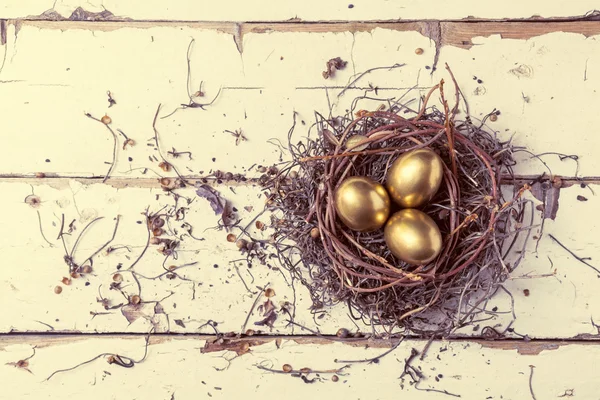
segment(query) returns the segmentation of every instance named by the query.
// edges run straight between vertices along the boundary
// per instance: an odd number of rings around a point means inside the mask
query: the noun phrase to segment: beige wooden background
[[[479,1],[360,1],[302,2],[260,1],[253,5],[238,2],[140,1],[7,1],[0,5],[0,138],[4,151],[0,160],[1,248],[0,289],[0,399],[43,398],[145,399],[250,398],[430,399],[458,395],[465,399],[599,399],[600,387],[593,367],[600,354],[596,321],[600,321],[599,274],[552,241],[551,234],[583,260],[598,268],[599,157],[600,22],[595,22],[595,2]],[[443,64],[451,65],[477,119],[498,108],[502,114],[488,126],[499,136],[536,154],[554,152],[578,156],[578,161],[548,153],[539,160],[521,152],[516,173],[525,180],[546,173],[546,182],[558,182],[553,194],[559,196],[556,220],[545,219],[543,235],[529,247],[523,263],[503,286],[514,298],[501,291],[492,299],[479,330],[462,330],[458,339],[433,341],[425,357],[412,362],[424,375],[417,388],[401,375],[412,348],[423,350],[426,340],[406,340],[377,363],[334,361],[368,359],[391,349],[397,342],[364,338],[344,344],[334,339],[339,327],[370,334],[372,328],[352,320],[343,304],[329,310],[321,320],[312,318],[309,295],[301,285],[289,288],[287,272],[255,263],[250,270],[222,230],[212,229],[219,221],[205,201],[194,201],[186,218],[203,241],[184,240],[174,265],[198,262],[181,273],[186,279],[143,280],[142,310],[132,323],[117,310],[105,315],[98,291],[116,305],[120,295],[108,289],[119,262],[128,265],[142,253],[147,239],[143,213],[173,203],[160,188],[158,176],[175,176],[162,171],[154,159],[152,119],[161,104],[157,125],[163,150],[192,151],[193,158],[168,159],[192,181],[218,170],[245,175],[248,182],[225,182],[215,185],[239,211],[242,222],[250,222],[265,205],[251,165],[271,165],[281,159],[276,140],[285,141],[296,112],[299,138],[314,119],[314,110],[328,111],[328,97],[335,112],[343,113],[353,98],[374,86],[382,96],[408,93],[415,98],[447,75]],[[216,343],[211,321],[216,321],[219,332],[239,332],[262,318],[255,311],[245,323],[258,289],[268,283],[276,291],[275,303],[296,302],[296,322],[311,330],[286,325],[283,315],[262,335]],[[118,216],[119,226],[111,246],[130,246],[96,258],[93,272],[67,286],[60,282],[67,272],[62,245],[57,237],[62,215],[79,229],[100,216],[80,242],[74,257],[81,261],[111,237]],[[162,119],[188,100],[186,52],[194,39],[189,61],[193,85],[203,85],[208,101],[222,89],[217,101],[205,110],[187,109]],[[109,180],[102,182],[112,158],[112,137],[103,125],[84,116],[110,115],[113,127],[126,133],[137,144],[117,151],[117,163]],[[271,373],[258,367],[280,368],[284,364],[324,371],[312,385],[288,375]],[[106,353],[141,359],[132,369],[108,364],[105,357],[47,380],[51,374]],[[149,278],[161,274],[164,257],[151,247],[135,269]],[[327,59],[339,56],[350,64],[329,81],[321,77]],[[338,97],[354,75],[369,68],[405,63],[401,68],[371,73]],[[481,336],[483,326],[515,330],[493,341]],[[239,143],[227,132],[241,129],[248,140]],[[23,200],[34,193],[42,202],[35,208]],[[335,383],[330,371],[348,364]],[[107,90],[118,103],[108,109]],[[194,197],[193,189],[182,189],[180,195]],[[136,284],[124,273],[126,288]]]

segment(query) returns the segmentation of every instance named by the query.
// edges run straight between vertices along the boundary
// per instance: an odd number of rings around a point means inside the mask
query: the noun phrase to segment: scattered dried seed
[[[159,228],[154,228],[152,232],[155,237],[161,236],[164,232],[163,229]]]
[[[231,233],[227,235],[227,241],[232,243],[236,241],[236,235]]]
[[[77,272],[73,272],[70,274],[71,278],[76,279],[80,278],[80,274]]]
[[[60,294],[62,291],[63,290],[61,286],[56,286],[54,289],[54,293],[56,294]]]
[[[331,379],[333,382],[337,382],[339,381],[339,377],[337,375],[333,375],[331,378]]]
[[[123,276],[121,274],[117,273],[115,274],[114,274],[112,278],[114,282],[119,283],[121,283],[123,280]]]
[[[61,281],[64,285],[68,285],[67,286],[71,284],[71,279],[67,277],[63,277],[62,281]]]
[[[530,293],[529,289],[525,289],[524,288],[523,293],[526,297],[530,295]]]
[[[291,372],[293,369],[291,365],[289,364],[284,364],[282,368],[283,371],[287,373]]]
[[[169,163],[162,161],[164,162],[160,162],[158,166],[164,171],[167,172],[169,172],[171,168],[171,165]]]
[[[420,55],[422,55],[424,52],[425,51],[421,48],[416,48],[415,50],[415,54]]]
[[[585,196],[579,195],[577,197],[578,202],[579,201],[588,201],[588,200]]]
[[[171,179],[169,178],[162,178],[159,180],[161,185],[166,187],[171,185]]]
[[[91,266],[90,265],[86,265],[82,267],[82,272],[86,274],[90,274],[93,270]]]
[[[309,374],[312,370],[309,368],[305,367],[301,369],[300,368],[300,372],[305,374]]]
[[[265,228],[265,224],[264,223],[260,221],[256,221],[255,225],[257,229],[262,230],[266,229]]]
[[[350,332],[345,328],[341,328],[336,332],[336,336],[341,338],[345,338],[349,336]]]
[[[320,232],[318,228],[316,227],[311,229],[310,234],[311,238],[316,239],[320,237]]]

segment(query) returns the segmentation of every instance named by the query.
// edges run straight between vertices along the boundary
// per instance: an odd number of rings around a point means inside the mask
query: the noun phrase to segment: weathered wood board
[[[333,22],[429,19],[566,17],[585,14],[596,6],[591,2],[538,4],[508,1],[495,8],[480,2],[357,2],[297,3],[266,2],[241,8],[229,3],[153,2],[9,1],[0,5],[0,142],[6,145],[0,161],[0,204],[6,212],[0,225],[2,264],[0,271],[0,380],[9,398],[60,398],[77,396],[118,399],[262,398],[282,395],[295,400],[309,397],[389,399],[404,395],[417,399],[454,394],[466,399],[595,398],[600,388],[591,367],[598,356],[599,327],[596,261],[600,250],[594,236],[600,204],[596,195],[600,164],[597,157],[598,139],[599,22]],[[383,100],[359,103],[358,108],[373,108],[389,97],[407,96],[416,100],[442,79],[451,84],[445,63],[451,66],[467,99],[471,116],[479,120],[496,108],[502,113],[488,128],[532,153],[517,153],[519,184],[543,173],[563,176],[555,220],[545,219],[543,236],[537,226],[521,265],[490,302],[478,325],[459,332],[465,340],[432,342],[425,359],[411,361],[424,378],[416,389],[409,376],[400,377],[412,348],[423,349],[426,341],[407,340],[377,363],[354,363],[332,383],[330,372],[306,375],[307,380],[260,370],[257,365],[280,369],[284,363],[320,371],[342,367],[335,359],[359,360],[383,354],[393,343],[363,339],[350,343],[328,343],[339,328],[371,334],[371,327],[352,319],[342,303],[318,318],[311,313],[308,292],[273,261],[249,263],[228,238],[207,201],[196,196],[192,187],[178,192],[192,201],[181,224],[168,227],[166,236],[182,241],[171,258],[149,244],[144,214],[175,204],[159,186],[158,177],[176,175],[158,168],[161,153],[194,182],[219,170],[244,174],[248,181],[214,184],[254,235],[268,238],[270,230],[256,231],[254,217],[268,224],[269,215],[260,215],[265,199],[255,181],[257,165],[268,165],[289,159],[281,149],[296,115],[295,139],[313,134],[314,111],[344,113],[355,97],[368,93]],[[258,307],[265,301],[258,291],[268,285],[277,293],[272,299],[279,309],[273,329],[255,324],[264,318]],[[68,273],[65,253],[81,264],[115,235],[94,260],[93,270],[65,284]],[[115,169],[103,184],[113,156],[112,132],[84,114],[109,115],[118,138]],[[145,360],[128,369],[106,363],[107,355],[116,354],[138,360],[144,356],[144,335],[153,331]],[[242,331],[254,329],[256,337],[217,344],[207,334]],[[188,55],[192,95],[202,83],[203,96],[193,100],[212,104],[203,109],[179,109],[188,99]],[[339,56],[349,65],[327,81],[321,76],[327,60]],[[489,326],[512,340],[489,342],[476,339]],[[47,378],[56,370],[69,368],[103,353],[108,354],[85,366]],[[119,308],[135,294],[141,297],[140,307]],[[398,64],[403,67],[374,71],[352,82],[364,70]],[[284,308],[294,313],[294,321],[308,329],[288,325]],[[46,21],[62,19],[113,19],[109,22]],[[70,234],[64,236],[66,251],[59,236],[63,217]],[[122,292],[111,287],[117,273],[123,277]],[[247,139],[236,144],[235,130],[241,130]],[[26,369],[14,365],[30,356],[35,347]],[[122,148],[124,138],[118,130],[136,142]],[[27,204],[26,197],[38,196],[41,204]],[[173,159],[167,151],[192,152]],[[152,125],[158,106],[157,137]],[[109,108],[107,90],[117,103]],[[164,270],[175,265],[176,277]]]
[[[4,316],[0,321],[0,331],[6,331],[146,332],[153,328],[158,331],[187,332],[212,332],[211,326],[205,325],[208,320],[217,321],[220,331],[240,332],[256,298],[258,288],[269,283],[276,293],[275,302],[295,304],[296,322],[324,334],[333,334],[342,327],[369,332],[371,328],[351,319],[344,305],[334,308],[321,319],[314,319],[309,310],[310,298],[306,289],[296,281],[296,294],[288,285],[292,277],[273,260],[262,265],[254,260],[250,266],[234,244],[227,241],[227,231],[216,229],[219,221],[206,200],[197,197],[192,189],[180,190],[181,195],[194,199],[183,222],[189,223],[197,240],[181,235],[185,230],[164,237],[183,238],[175,260],[159,253],[157,245],[151,245],[133,270],[145,277],[163,276],[154,280],[140,278],[143,302],[149,302],[132,323],[119,309],[106,313],[99,292],[115,306],[127,301],[118,291],[110,289],[114,274],[122,270],[124,292],[130,295],[138,294],[137,286],[127,270],[143,252],[147,238],[144,211],[155,212],[174,201],[152,180],[114,180],[113,185],[66,179],[6,181],[0,184],[4,196],[0,204],[14,211],[6,215],[0,231],[9,240],[0,245],[6,265],[15,267],[0,269],[0,290],[3,294]],[[577,217],[584,213],[591,215],[598,213],[600,204],[592,192],[597,186],[585,188],[575,185],[561,190],[556,221],[546,220],[541,241],[532,240],[522,264],[504,286],[514,297],[515,322],[511,325],[517,334],[536,338],[575,338],[598,333],[591,321],[600,319],[596,285],[597,273],[578,261],[551,239],[550,234],[581,257],[591,257],[593,262],[599,249],[594,237],[589,234],[598,228],[596,219]],[[269,225],[269,216],[259,216],[265,201],[259,187],[221,184],[215,187],[239,210],[240,226],[250,225],[250,232],[257,238],[268,237],[270,231],[260,232],[255,228],[254,217]],[[68,267],[64,260],[65,251],[58,237],[63,214],[67,225],[74,219],[76,230],[66,238],[67,249],[79,265],[111,237],[116,217],[120,216],[119,226],[111,246],[117,250],[95,257],[94,272],[67,285],[61,283],[62,277],[68,277]],[[487,305],[488,312],[477,330],[470,328],[464,334],[479,335],[486,325],[503,332],[513,318],[510,298],[502,291]],[[287,325],[285,312],[280,314],[274,330],[253,325],[263,319],[255,308],[245,327],[272,333],[309,333]],[[180,271],[181,278],[167,279],[163,267],[178,266],[191,262],[198,263]],[[83,228],[97,217],[105,217],[88,228],[74,252],[70,252]],[[39,208],[33,208],[23,200],[33,192],[41,201]],[[155,312],[155,301],[161,301],[164,314]],[[56,285],[63,287],[61,295],[53,293]],[[44,234],[48,242],[43,239],[39,226],[38,211]],[[587,202],[578,201],[577,196],[586,196]],[[241,234],[240,229],[233,229],[235,235]],[[532,231],[535,238],[539,228]],[[250,213],[244,207],[253,207]]]
[[[354,98],[376,86],[378,98],[403,96],[416,99],[442,78],[450,82],[444,63],[451,65],[467,98],[473,118],[480,118],[497,108],[502,114],[490,127],[501,139],[510,140],[535,154],[558,152],[579,157],[579,163],[552,153],[540,156],[552,173],[569,176],[593,176],[600,168],[594,149],[599,139],[591,127],[598,123],[596,82],[600,79],[597,36],[600,24],[593,35],[589,27],[585,34],[556,32],[524,40],[502,39],[500,34],[480,38],[470,30],[470,40],[462,27],[450,23],[434,74],[429,74],[435,62],[436,42],[402,24],[386,29],[365,26],[367,30],[326,32],[322,27],[313,32],[284,32],[255,26],[242,36],[228,32],[231,26],[214,29],[173,25],[152,27],[114,23],[89,26],[82,23],[59,22],[53,23],[24,22],[9,26],[4,66],[0,73],[3,125],[0,140],[11,143],[12,151],[0,160],[0,173],[11,175],[32,175],[37,172],[67,176],[89,177],[106,175],[112,155],[112,136],[101,124],[86,117],[85,112],[98,118],[108,113],[114,126],[136,141],[136,146],[118,150],[117,166],[112,176],[140,177],[144,167],[152,167],[147,158],[154,153],[152,119],[161,104],[157,125],[164,150],[193,151],[193,160],[176,160],[185,175],[202,175],[213,169],[245,172],[251,165],[276,163],[282,154],[271,138],[285,142],[296,111],[299,122],[295,133],[299,139],[309,131],[316,110],[327,114],[330,101],[334,113],[344,113]],[[186,92],[187,68],[186,55],[191,39],[195,40],[190,54],[191,90],[194,94],[202,81],[205,96],[194,100],[208,103],[221,91],[213,104],[205,109],[186,109],[162,119],[189,100]],[[516,173],[528,175],[546,171],[545,164],[523,151]],[[350,63],[330,81],[321,76],[327,60],[338,55]],[[399,69],[374,71],[355,83],[356,88],[339,95],[355,74],[376,67],[398,64],[406,64]],[[249,141],[238,146],[229,131],[242,130]],[[118,105],[108,108],[107,91],[111,93]],[[421,56],[414,53],[417,47],[425,50]],[[357,106],[374,107],[373,102]],[[454,34],[461,43],[451,40]]]
[[[0,11],[0,17],[9,18],[25,18],[29,17],[54,18],[59,17],[98,18],[97,14],[105,18],[129,18],[138,20],[229,21],[270,21],[299,20],[305,21],[386,20],[487,18],[491,19],[543,17],[567,17],[582,16],[595,10],[599,6],[592,0],[580,0],[574,3],[507,0],[500,5],[471,0],[460,0],[450,3],[442,0],[426,1],[420,0],[404,1],[358,1],[338,0],[323,2],[313,0],[295,3],[272,0],[262,0],[249,3],[242,3],[232,0],[216,3],[206,1],[190,2],[182,0],[171,1],[167,4],[154,0],[121,2],[114,0],[57,0],[53,1],[31,0],[25,2],[17,0],[6,0]],[[93,15],[81,13],[79,7]]]
[[[53,398],[76,397],[118,399],[171,399],[182,400],[202,398],[269,398],[284,394],[287,399],[305,399],[315,396],[336,399],[396,399],[404,396],[412,399],[451,398],[428,390],[445,391],[465,399],[509,399],[596,398],[600,385],[591,366],[600,355],[598,344],[497,342],[433,342],[422,362],[418,356],[410,363],[424,378],[415,386],[408,375],[400,378],[413,348],[421,351],[427,342],[407,340],[377,363],[340,363],[333,360],[360,360],[380,356],[392,344],[360,342],[352,344],[333,343],[317,339],[284,339],[278,347],[275,339],[266,342],[252,341],[246,353],[238,356],[235,349],[242,353],[245,349],[238,345],[231,346],[229,351],[217,351],[218,346],[207,347],[215,352],[200,353],[206,342],[192,337],[152,337],[146,359],[129,369],[106,363],[108,355],[72,371],[57,374],[45,381],[55,371],[74,367],[103,353],[117,354],[139,360],[145,355],[144,337],[112,336],[103,337],[71,336],[48,339],[43,337],[7,337],[0,339],[0,375],[3,379],[3,391],[13,398]],[[339,373],[337,382],[332,381],[332,373],[308,374],[307,379],[316,381],[309,385],[297,377],[260,370],[257,366],[280,370],[284,364],[290,364],[296,371],[306,367],[316,371],[337,369],[346,365],[351,366]],[[5,363],[15,363],[32,355],[35,346],[35,356],[28,360],[31,373]]]

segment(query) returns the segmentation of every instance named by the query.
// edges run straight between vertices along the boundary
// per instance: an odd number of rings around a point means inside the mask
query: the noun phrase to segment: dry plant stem
[[[263,294],[270,284],[271,283],[267,283],[258,293],[252,306],[248,313],[246,318],[241,328],[240,334],[244,334],[245,333],[247,324],[253,312],[261,298]]]
[[[83,114],[91,119],[95,120],[101,124],[106,127],[111,134],[113,138],[113,148],[112,161],[108,171],[102,181],[104,184],[108,180],[114,169],[116,165],[117,158],[118,142],[118,138],[116,134],[111,127],[103,122],[99,119],[94,117],[88,113]]]
[[[146,358],[148,353],[148,349],[150,334],[148,334],[145,339],[145,345],[144,354],[142,358],[138,360],[134,360],[128,357],[123,356],[113,353],[103,353],[96,356],[88,360],[69,368],[58,370],[53,372],[45,381],[49,381],[53,377],[58,374],[74,370],[80,367],[91,363],[103,357],[114,357],[118,360],[122,360],[124,362],[118,361],[111,362],[126,368],[132,368],[135,364],[143,362]]]
[[[158,131],[156,127],[157,118],[161,109],[161,104],[159,104],[155,113],[153,121],[152,126],[154,133],[154,139],[156,144],[157,150],[162,161],[163,162],[171,166],[176,174],[179,178],[183,184],[188,184],[187,180],[180,174],[178,170],[174,165],[167,161],[167,160],[163,154],[158,136]]]

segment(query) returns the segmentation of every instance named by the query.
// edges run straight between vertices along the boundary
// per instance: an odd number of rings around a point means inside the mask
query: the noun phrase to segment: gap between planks
[[[0,175],[0,183],[21,183],[33,185],[47,185],[57,188],[68,187],[68,182],[74,180],[82,184],[86,185],[102,183],[104,176],[85,177],[83,176],[47,176],[44,178],[37,178],[33,176],[21,175]],[[110,178],[104,184],[111,186],[118,189],[127,188],[160,188],[161,186],[158,178]],[[233,181],[222,180],[218,184],[216,178],[211,176],[186,176],[182,176],[192,185],[199,182],[225,186],[250,186],[259,185],[259,178],[248,178],[244,181]],[[600,176],[580,177],[565,177],[557,175],[553,177],[562,179],[561,180],[561,188],[566,188],[573,185],[586,184],[595,185],[600,184]],[[542,175],[522,175],[524,176],[507,177],[501,178],[501,184],[506,185],[520,185],[537,181],[551,181],[552,177],[541,178]]]
[[[333,335],[260,335],[239,338],[234,336],[230,338],[206,334],[186,333],[181,334],[161,333],[146,334],[142,333],[85,333],[69,332],[45,333],[9,332],[0,334],[0,350],[8,346],[25,342],[41,347],[56,345],[98,338],[133,340],[148,336],[149,344],[159,344],[176,340],[190,340],[207,341],[202,352],[207,353],[231,350],[242,349],[247,343],[251,348],[281,340],[292,341],[302,345],[320,345],[340,343],[354,347],[391,349],[401,340],[408,340],[426,345],[428,339],[413,337],[386,339],[371,339],[367,338],[351,339],[341,339]],[[437,339],[432,342],[439,342],[473,344],[477,344],[485,348],[508,350],[516,350],[519,355],[537,355],[544,351],[555,350],[563,346],[575,345],[594,346],[600,345],[600,335],[594,335],[587,339],[538,339],[528,340],[522,339],[488,340],[479,337],[467,338]]]
[[[353,22],[338,21],[324,22],[245,22],[241,23],[229,22],[150,21],[130,20],[94,21],[56,21],[36,19],[1,20],[0,21],[5,38],[7,24],[21,26],[25,25],[45,29],[77,29],[101,31],[110,31],[126,28],[145,29],[159,27],[184,27],[199,29],[215,30],[233,35],[237,43],[242,43],[243,34],[252,33],[287,32],[322,33],[351,32],[369,32],[377,28],[381,28],[400,31],[416,31],[436,42],[438,46],[448,45],[465,48],[473,46],[472,38],[499,35],[505,39],[526,39],[554,32],[560,32],[581,34],[587,37],[600,34],[600,21],[577,18],[560,19],[498,20],[446,21],[405,21]]]

